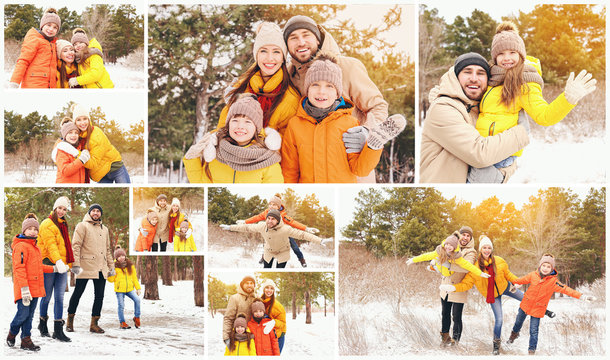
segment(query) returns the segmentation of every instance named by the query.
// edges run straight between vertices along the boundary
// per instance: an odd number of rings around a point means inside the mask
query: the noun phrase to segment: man
[[[478,53],[466,53],[457,58],[453,67],[441,77],[439,93],[432,102],[427,114],[422,132],[420,166],[420,183],[466,183],[469,167],[482,168],[495,164],[529,144],[527,121],[516,126],[494,136],[482,137],[474,127],[478,116],[478,104],[487,88],[487,81],[490,75],[490,67],[486,60]],[[516,171],[516,163],[506,168],[498,169],[504,183]]]
[[[167,247],[167,243],[169,239],[169,218],[170,208],[167,204],[167,197],[165,194],[161,194],[155,199],[155,204],[152,208],[158,215],[158,221],[155,234],[151,251],[158,251],[165,252]]]
[[[103,212],[102,207],[98,204],[92,204],[81,222],[76,225],[72,243],[74,259],[72,270],[76,277],[76,284],[69,302],[66,331],[74,332],[73,323],[78,304],[90,278],[94,284],[94,301],[92,309],[92,316],[90,328],[90,332],[97,333],[104,333],[103,329],[99,327],[98,323],[101,313],[107,276],[115,276],[113,253],[108,228],[103,225],[101,220]]]
[[[250,307],[255,297],[254,293],[255,287],[255,279],[251,276],[245,276],[240,283],[236,294],[233,294],[229,299],[223,320],[223,340],[228,348],[229,344],[229,336],[235,320],[238,314],[243,313],[246,317],[246,322],[250,321],[251,314]]]
[[[271,268],[273,260],[276,259],[276,268],[284,268],[290,258],[290,237],[297,239],[309,241],[324,245],[332,241],[332,239],[322,239],[308,232],[291,227],[283,223],[280,211],[271,208],[268,213],[265,222],[254,224],[226,225],[219,225],[224,230],[240,232],[260,233],[264,240],[264,268]]]

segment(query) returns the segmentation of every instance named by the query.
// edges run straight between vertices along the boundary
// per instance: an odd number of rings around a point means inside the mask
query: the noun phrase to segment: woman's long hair
[[[68,84],[68,76],[66,63],[62,60],[60,60],[59,75],[60,73],[60,85],[63,89],[65,87],[64,86]],[[75,68],[74,72],[76,76],[80,75],[78,73],[78,65],[77,67],[75,63]]]
[[[261,298],[264,300],[269,299],[270,299],[269,302],[263,302],[265,305],[265,313],[269,315],[271,315],[271,310],[273,307],[275,300],[275,291],[274,289],[274,293],[269,297],[268,298],[263,288],[263,293]]]
[[[55,209],[52,211],[51,218],[52,222],[56,225],[59,230],[60,227],[58,214],[57,216],[57,209]],[[64,220],[65,222],[65,219]]]
[[[509,109],[513,107],[517,97],[518,97],[524,93],[524,85],[527,90],[527,83],[523,80],[524,60],[519,54],[519,62],[515,66],[511,68],[506,70],[504,79],[502,92],[501,97],[501,103],[505,105]]]
[[[486,268],[485,261],[486,261],[484,257],[480,251],[479,252],[478,257],[477,264],[480,270],[484,272]],[[489,259],[491,259],[491,265],[493,268],[495,274],[497,274],[496,264],[495,259],[494,251],[492,247],[492,251],[489,256]]]

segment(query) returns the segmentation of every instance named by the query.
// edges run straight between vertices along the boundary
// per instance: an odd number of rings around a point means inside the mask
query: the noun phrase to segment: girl
[[[280,352],[277,338],[273,329],[274,325],[274,321],[265,314],[265,307],[263,302],[259,297],[252,302],[251,307],[252,314],[247,327],[254,336],[257,356],[280,355]]]
[[[589,301],[595,300],[594,296],[586,295],[581,295],[581,293],[568,287],[557,280],[557,272],[555,269],[555,260],[553,255],[549,254],[544,254],[541,259],[537,270],[515,280],[514,284],[530,284],[525,293],[518,312],[513,329],[507,343],[513,343],[515,339],[519,336],[519,332],[527,315],[530,315],[530,335],[528,353],[531,355],[535,354],[538,340],[538,331],[540,320],[544,315],[551,297],[556,291],[572,297]]]
[[[80,28],[76,28],[73,32],[71,42],[77,54],[78,70],[78,76],[70,79],[69,82],[70,87],[76,87],[80,86],[86,88],[115,88],[107,71],[104,66],[102,48],[99,42],[94,38],[89,40],[84,30]]]
[[[58,61],[57,62],[57,88],[70,88],[69,83],[70,79],[78,76],[77,65],[75,62],[75,53],[74,48],[70,42],[66,40],[60,39],[56,43]],[[81,88],[81,86],[76,86],[76,88]]]
[[[197,251],[194,239],[192,233],[192,226],[190,222],[186,219],[180,223],[179,230],[175,232],[174,241],[174,251],[179,252],[192,252]]]
[[[10,80],[10,87],[17,88],[21,85],[22,88],[56,88],[57,58],[56,47],[56,36],[61,26],[61,21],[55,9],[49,8],[45,12],[40,21],[40,29],[31,28],[27,33],[23,42],[20,55]]]
[[[265,306],[265,312],[271,319],[275,321],[274,328],[278,341],[279,350],[281,354],[284,345],[286,329],[286,312],[282,304],[275,298],[276,287],[275,283],[270,279],[266,279],[261,286],[263,293],[261,298]]]
[[[142,220],[137,239],[136,244],[135,251],[151,251],[152,246],[154,238],[156,231],[156,226],[158,222],[158,214],[152,209],[148,209],[146,216]]]
[[[229,335],[229,344],[225,351],[225,356],[257,356],[254,337],[250,332],[247,327],[246,315],[242,313],[238,313],[232,329]]]
[[[223,128],[213,135],[215,145],[213,153],[205,152],[204,157],[206,163],[202,166],[199,158],[184,160],[186,172],[190,183],[284,183],[279,162],[281,158],[277,151],[270,150],[262,139],[263,112],[258,101],[250,95],[244,95],[234,103],[229,110],[227,117],[228,121]]]
[[[63,196],[57,199],[53,205],[53,209],[49,217],[42,221],[39,228],[38,243],[43,260],[42,263],[46,265],[71,266],[74,260],[66,216],[70,208],[70,201],[67,197]],[[53,338],[65,342],[72,341],[63,333],[63,326],[65,322],[63,319],[63,308],[64,296],[68,277],[66,273],[59,274],[53,273],[44,274],[44,284],[46,295],[41,301],[40,306],[40,322],[38,328],[42,336],[50,336],[47,328],[48,312],[48,307],[52,296],[54,295],[54,327]]]
[[[71,109],[73,115],[73,119],[80,132],[80,143],[81,149],[85,149],[89,151],[91,156],[90,160],[85,164],[85,168],[89,169],[91,179],[99,183],[130,183],[129,175],[123,162],[120,154],[115,147],[111,144],[106,136],[100,129],[92,124],[89,113],[89,109],[82,105],[78,104],[74,104]]]
[[[89,183],[88,174],[84,165],[90,160],[90,154],[88,150],[79,151],[80,145],[79,129],[70,118],[65,117],[62,121],[61,126],[61,136],[63,140],[58,142],[52,153],[52,158],[57,167],[56,183]]]
[[[489,80],[489,86],[479,105],[480,113],[476,122],[476,127],[480,134],[485,137],[497,134],[517,125],[520,110],[525,110],[538,125],[548,126],[553,125],[562,120],[576,105],[580,99],[595,90],[596,80],[584,70],[574,78],[573,73],[569,77],[566,84],[565,92],[561,94],[550,104],[545,101],[542,94],[543,81],[541,75],[540,63],[538,59],[527,56],[524,41],[519,35],[515,24],[509,21],[505,21],[498,26],[492,44],[491,76]],[[499,172],[489,166],[483,170],[471,168],[468,177],[467,182],[502,182],[502,176],[495,181],[484,175],[489,172],[494,174]],[[509,166],[522,154],[522,150],[504,160],[494,164],[494,168],[504,168]]]
[[[253,47],[253,54],[255,62],[248,69],[238,80],[234,88],[227,94],[226,105],[222,110],[216,131],[220,131],[226,124],[230,108],[238,99],[240,94],[245,93],[255,94],[263,112],[262,126],[265,130],[267,145],[273,150],[279,150],[282,140],[274,130],[283,135],[289,119],[293,117],[297,110],[299,101],[299,95],[292,83],[286,66],[287,48],[281,30],[275,23],[263,22],[258,27]],[[186,160],[196,159],[202,156],[205,148],[212,152],[214,146],[212,133],[208,133],[198,142],[193,144],[185,156]],[[190,163],[197,168],[196,164]]]
[[[124,313],[124,300],[125,296],[129,297],[134,303],[134,317],[133,319],[135,328],[140,328],[140,301],[139,297],[141,293],[141,288],[136,273],[135,265],[127,258],[124,250],[119,247],[114,252],[116,274],[108,277],[108,281],[114,284],[114,289],[117,297],[118,309],[118,313],[120,329],[130,329],[131,327],[125,322]]]
[[[175,240],[177,241],[181,240],[180,234],[181,230],[181,225],[186,219],[185,214],[180,211],[180,202],[178,198],[173,198],[169,212],[168,219],[169,235],[167,240],[171,243]],[[187,220],[187,228],[184,232],[185,237],[183,243],[180,244],[174,243],[174,251],[190,251],[192,250],[185,250],[187,237],[192,239],[192,228],[191,224]],[[182,244],[181,250],[176,249]],[[187,247],[191,248],[190,243]],[[194,247],[194,239],[192,244]],[[188,235],[186,234],[188,231]]]
[[[14,301],[17,305],[17,312],[10,325],[10,329],[6,341],[8,346],[13,348],[17,334],[21,331],[21,349],[32,351],[39,351],[40,347],[34,344],[31,339],[31,333],[32,321],[38,299],[45,296],[43,273],[50,273],[55,272],[66,273],[67,268],[62,262],[53,266],[43,264],[41,253],[36,244],[39,226],[36,216],[30,212],[22,223],[21,233],[14,237],[12,245],[12,254]]]

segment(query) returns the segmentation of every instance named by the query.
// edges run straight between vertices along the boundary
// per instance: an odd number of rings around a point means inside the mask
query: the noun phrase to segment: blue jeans
[[[140,300],[137,295],[135,289],[127,293],[121,292],[116,292],[117,299],[118,305],[118,312],[119,322],[125,322],[124,313],[124,305],[125,307],[124,300],[125,296],[126,296],[133,300],[134,304],[134,317],[140,318]]]
[[[501,339],[501,333],[503,322],[503,314],[501,297],[504,295],[508,296],[520,301],[522,300],[524,295],[523,292],[517,289],[514,294],[510,292],[511,283],[508,283],[508,285],[504,292],[499,296],[495,298],[495,302],[490,305],[494,315],[495,320],[494,329],[494,339]]]
[[[54,292],[54,320],[61,320],[63,317],[63,307],[64,297],[68,274],[66,273],[61,274],[57,273],[44,273],[44,284],[46,295],[40,302],[40,317],[47,317],[49,303]]]
[[[29,306],[24,306],[21,298],[17,302],[17,312],[15,316],[10,325],[10,333],[14,335],[18,335],[21,329],[21,338],[27,337],[31,336],[32,321],[37,303],[39,298],[33,298],[31,301]]]
[[[282,350],[284,345],[285,339],[285,333],[283,333],[278,339],[278,343],[280,352],[280,354]]]
[[[510,156],[505,159],[498,162],[499,163],[494,164],[494,167],[499,168],[504,168],[509,166],[513,164],[516,158],[516,156]]]
[[[99,182],[100,183],[130,183],[130,178],[125,166],[124,165],[120,168],[112,172],[107,173]]]
[[[293,251],[299,260],[303,259],[304,257],[299,247],[294,238],[289,238],[290,242],[290,245]]]
[[[529,345],[528,350],[536,350],[537,346],[538,338],[538,333],[540,318],[530,316],[530,332]],[[520,307],[516,318],[514,326],[512,331],[518,333],[520,330],[527,315]]]

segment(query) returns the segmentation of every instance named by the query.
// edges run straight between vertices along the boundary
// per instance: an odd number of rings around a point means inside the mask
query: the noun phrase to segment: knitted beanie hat
[[[238,313],[233,325],[234,328],[241,327],[247,328],[245,327],[247,327],[246,316],[246,315],[242,313]]]
[[[36,215],[32,213],[28,213],[22,223],[22,229],[21,233],[24,234],[25,230],[31,227],[35,227],[38,232],[39,228],[39,223],[38,223]]]
[[[279,224],[281,220],[281,216],[280,211],[279,211],[275,209],[271,209],[267,214],[267,218],[270,217],[272,217],[276,219],[278,223]]]
[[[275,292],[276,289],[277,291],[277,287],[276,284],[272,281],[274,280],[269,279],[265,279],[263,283],[260,285],[263,292],[264,294],[264,289],[268,286],[272,286]]]
[[[102,216],[103,214],[103,210],[101,206],[102,205],[97,204],[93,204],[89,207],[88,214],[90,214],[93,209],[98,209],[100,212]]]
[[[466,233],[470,234],[471,238],[473,237],[473,232],[471,228],[472,227],[466,226],[462,226],[459,231],[460,234],[464,234]]]
[[[477,65],[482,67],[486,72],[489,79],[490,75],[490,67],[488,63],[483,56],[474,52],[470,52],[465,54],[460,55],[455,61],[454,66],[454,72],[457,77],[459,74],[465,67],[472,65]]]
[[[56,41],[57,57],[59,59],[61,58],[61,54],[63,50],[66,46],[72,46],[72,45],[69,41],[61,39],[60,39]]]
[[[229,123],[231,119],[237,115],[242,115],[247,117],[252,120],[256,128],[257,134],[262,129],[263,123],[263,112],[261,107],[255,95],[249,94],[240,94],[237,100],[233,103],[229,109],[226,120],[227,124]]]
[[[265,312],[265,308],[264,304],[261,299],[257,298],[258,299],[255,299],[251,305],[251,309],[252,313],[256,312],[257,311],[261,311]]]
[[[40,23],[40,29],[42,29],[46,24],[53,23],[57,25],[59,30],[60,27],[61,29],[61,20],[58,14],[57,13],[56,9],[52,8],[48,8],[45,12],[41,18]]]
[[[179,208],[181,204],[178,198],[173,198],[171,203],[172,207],[174,205],[178,205]]]
[[[553,255],[548,253],[543,255],[539,263],[539,264],[538,268],[540,268],[543,263],[549,263],[552,267],[554,270],[555,266],[555,260]]]
[[[480,252],[483,246],[488,245],[493,249],[493,244],[491,240],[486,236],[485,235],[481,235],[479,239],[479,246],[478,248],[479,252]]]
[[[512,22],[508,21],[504,21],[497,26],[496,33],[492,41],[491,53],[492,59],[495,62],[498,55],[505,50],[511,50],[516,51],[521,55],[522,59],[526,59],[526,51],[523,39],[519,35],[516,25]]]
[[[165,199],[167,202],[167,196],[165,194],[161,194],[159,195],[158,195],[155,201],[155,202],[158,206],[158,202],[162,199]]]
[[[64,120],[67,119],[67,121],[62,120],[62,124],[60,130],[61,136],[64,141],[66,137],[69,132],[73,130],[79,131],[79,130],[75,123],[69,118],[64,118]]]
[[[79,117],[84,116],[90,119],[90,114],[89,116],[90,111],[88,107],[80,104],[74,104],[72,107],[72,117],[73,121],[76,121]]]
[[[319,53],[314,59],[305,76],[304,87],[307,93],[311,84],[318,81],[326,81],[332,84],[337,91],[338,97],[342,96],[343,91],[342,82],[342,71],[336,60],[331,54],[323,53]]]
[[[244,289],[243,288],[243,286],[246,281],[252,281],[255,285],[256,283],[255,277],[248,275],[241,280],[240,284],[240,288]]]
[[[126,256],[126,252],[121,248],[117,248],[114,252],[114,258],[117,259],[121,256]]]
[[[285,60],[287,56],[287,47],[285,42],[282,36],[281,30],[277,24],[269,22],[262,22],[258,27],[256,31],[256,36],[253,47],[253,55],[256,62],[258,52],[260,48],[266,45],[275,45],[281,49]]]
[[[189,222],[186,220],[185,220],[180,223],[180,230],[184,232],[186,232],[188,230],[189,226]]]
[[[84,29],[80,28],[75,28],[73,31],[73,35],[71,39],[71,42],[73,45],[78,42],[82,42],[89,46],[89,40]]]
[[[54,202],[53,209],[54,210],[60,206],[62,206],[69,210],[70,208],[70,200],[65,196],[61,196]]]
[[[148,209],[147,212],[146,216],[149,221],[151,221],[153,219],[158,219],[158,213],[153,209]]]
[[[280,199],[279,194],[277,194],[273,196],[268,200],[269,205],[270,204],[276,204],[277,206],[281,208],[282,204],[281,197]]]
[[[317,38],[318,42],[322,42],[321,38],[321,34],[319,29],[315,21],[311,18],[307,16],[301,15],[296,15],[289,19],[285,25],[283,31],[283,36],[286,43],[290,34],[294,31],[298,29],[305,29],[311,31]]]
[[[444,242],[443,245],[443,246],[448,244],[453,246],[454,249],[456,249],[458,245],[458,234],[454,232],[454,233],[447,237]]]

